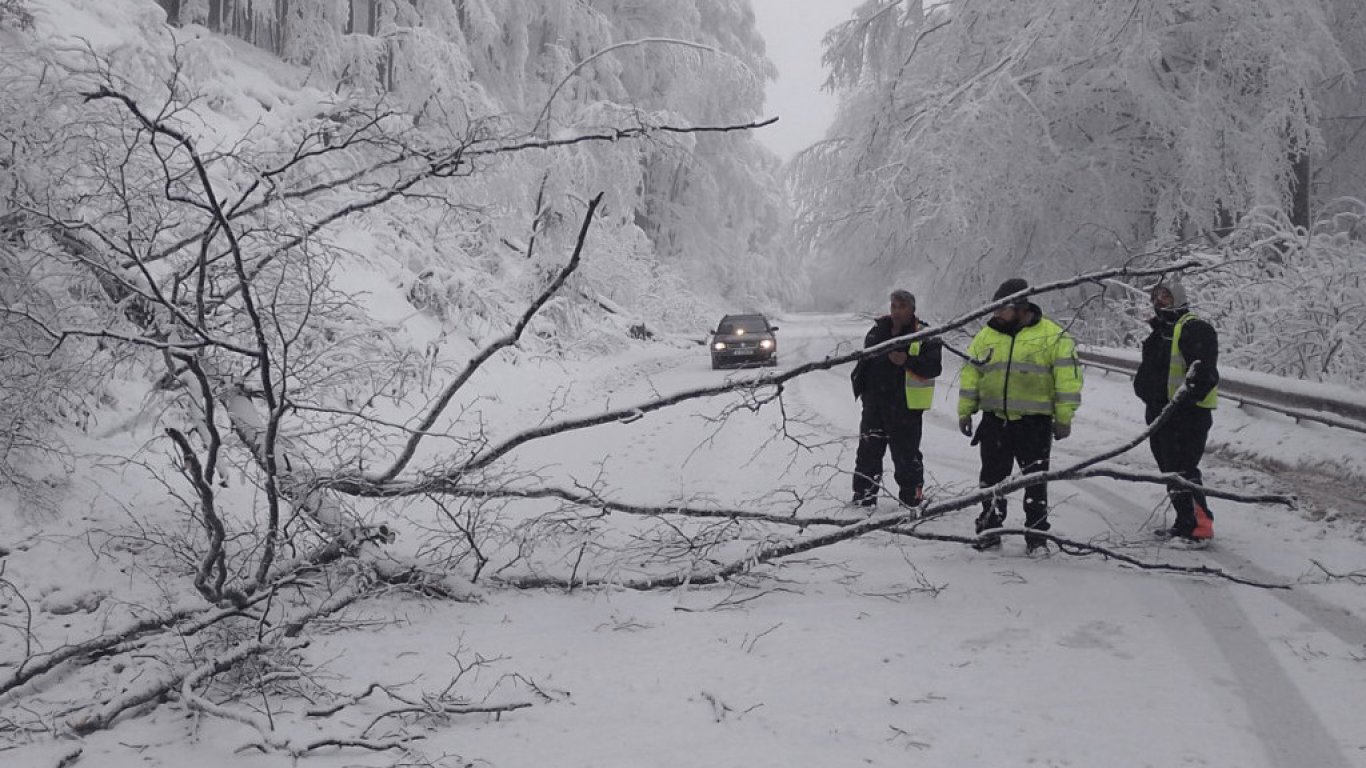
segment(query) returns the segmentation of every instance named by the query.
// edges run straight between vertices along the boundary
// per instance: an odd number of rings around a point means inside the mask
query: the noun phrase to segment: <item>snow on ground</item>
[[[418,746],[441,765],[668,766],[1366,766],[1366,739],[1359,722],[1366,696],[1366,593],[1358,583],[1326,574],[1362,574],[1366,561],[1358,487],[1366,476],[1366,447],[1361,436],[1253,410],[1224,407],[1217,413],[1209,482],[1246,490],[1293,487],[1314,502],[1301,510],[1218,503],[1219,548],[1194,554],[1158,547],[1144,533],[1164,515],[1162,490],[1097,480],[1053,487],[1055,533],[1103,543],[1147,560],[1209,565],[1294,589],[1269,591],[1212,580],[1142,572],[1096,558],[1025,559],[1018,539],[996,554],[879,534],[759,569],[757,577],[721,586],[642,592],[609,589],[523,590],[478,586],[479,603],[447,603],[399,597],[357,605],[346,614],[351,627],[316,633],[305,653],[331,688],[358,693],[374,681],[410,698],[454,687],[478,702],[531,701],[535,706],[506,714],[454,716]],[[0,497],[0,677],[27,656],[121,627],[131,606],[142,613],[184,605],[188,578],[161,555],[197,535],[171,494],[147,470],[165,470],[170,453],[155,424],[159,407],[135,381],[114,382],[90,434],[69,436],[80,463],[47,473],[55,507]],[[512,455],[529,480],[597,486],[623,500],[661,504],[681,500],[775,511],[804,498],[803,514],[844,514],[858,412],[843,368],[798,379],[777,405],[716,419],[718,404],[745,405],[734,395],[531,444]],[[261,737],[240,723],[191,714],[176,700],[84,738],[50,736],[77,702],[60,683],[90,671],[86,699],[109,698],[164,671],[159,659],[143,655],[134,666],[95,659],[86,670],[64,669],[0,700],[0,766],[50,766],[80,748],[79,766],[285,766],[296,761],[241,748]],[[712,372],[703,346],[652,344],[593,361],[561,362],[514,354],[476,376],[474,404],[494,438],[563,414],[591,413],[749,372]],[[267,111],[282,123],[321,96],[280,85],[300,77],[278,64],[270,76],[212,71],[221,45],[267,69],[269,57],[238,43],[205,36],[188,44],[198,80],[228,104],[209,128],[235,139]],[[156,10],[130,16],[127,2],[44,2],[39,27],[116,48],[130,61],[169,41],[141,32],[161,25]],[[1090,372],[1074,436],[1056,446],[1058,458],[1087,456],[1138,431],[1140,410],[1124,377]],[[977,457],[955,426],[953,375],[945,375],[923,441],[934,495],[975,488]],[[850,350],[867,322],[838,314],[782,317],[783,366]],[[389,702],[379,694],[331,718],[304,719],[307,702],[282,699],[258,703],[291,737],[360,732]],[[401,506],[396,554],[417,555],[434,521],[430,508]],[[390,766],[394,755],[320,751],[297,765]],[[224,504],[258,504],[252,489],[231,471]],[[928,523],[932,530],[968,534],[971,510]],[[371,309],[402,306],[366,275]],[[1142,447],[1116,463],[1152,470]],[[435,331],[395,314],[415,341]],[[609,526],[629,531],[637,522],[617,517]]]
[[[931,766],[1366,766],[1366,735],[1358,723],[1366,696],[1366,590],[1325,573],[1360,573],[1366,558],[1357,512],[1216,503],[1218,548],[1199,554],[1157,546],[1145,533],[1164,516],[1161,489],[1092,480],[1052,486],[1055,534],[1100,542],[1145,560],[1213,565],[1249,578],[1291,584],[1292,590],[1264,590],[1216,580],[1144,572],[1093,557],[1025,558],[1018,538],[993,553],[878,534],[758,570],[761,577],[727,585],[646,592],[607,589],[517,590],[483,586],[478,603],[442,603],[403,597],[363,604],[347,614],[359,627],[318,633],[304,652],[334,689],[357,692],[378,681],[409,697],[454,686],[476,700],[534,702],[516,713],[453,717],[419,746],[443,765],[670,766],[924,765]],[[774,511],[806,495],[804,514],[844,514],[857,417],[844,368],[798,378],[777,407],[713,418],[724,397],[527,445],[513,457],[545,482],[590,484],[639,504],[688,500]],[[157,582],[184,577],[149,570],[137,539],[112,536],[171,503],[135,469],[101,461],[78,472],[61,509],[49,513],[0,500],[6,556],[0,595],[0,659],[11,665],[23,656],[24,596],[44,649],[106,630],[113,604],[161,605],[178,591]],[[655,344],[606,359],[556,363],[521,358],[485,372],[477,380],[490,429],[504,436],[553,414],[579,415],[753,372],[712,372],[704,347]],[[241,724],[190,715],[175,701],[78,742],[8,731],[0,760],[6,766],[44,766],[79,745],[82,766],[283,766],[291,760],[239,748],[260,738]],[[1237,456],[1208,460],[1208,481],[1250,491],[1303,482],[1303,475],[1271,476],[1244,459],[1259,455],[1294,466],[1296,454],[1337,457],[1339,466],[1361,467],[1363,438],[1250,410],[1219,409],[1213,443]],[[1089,455],[1138,431],[1140,410],[1124,377],[1090,372],[1073,437],[1055,446],[1058,459]],[[935,496],[975,487],[976,455],[956,429],[954,375],[945,372],[923,441]],[[783,367],[846,349],[863,334],[865,321],[833,314],[783,317],[780,346]],[[361,730],[386,704],[378,694],[332,718],[301,719],[302,701],[261,702],[298,737]],[[390,765],[393,756],[322,751],[299,762],[319,766]],[[430,510],[405,506],[396,552],[415,552]],[[931,530],[969,534],[973,512],[965,510],[926,524]],[[159,666],[147,658],[144,667],[107,676],[129,686]],[[1117,463],[1152,470],[1144,448]],[[42,701],[46,681],[26,691]],[[152,436],[146,426],[116,435]],[[150,446],[138,458],[162,461]],[[774,436],[782,414],[788,434]]]

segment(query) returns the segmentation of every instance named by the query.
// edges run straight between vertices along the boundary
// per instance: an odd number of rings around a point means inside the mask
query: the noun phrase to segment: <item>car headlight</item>
[[[774,341],[771,339],[764,339],[759,342],[759,348],[766,350],[772,349],[774,346]]]
[[[722,351],[727,348],[724,342],[717,341],[713,345],[713,349],[717,351]]]

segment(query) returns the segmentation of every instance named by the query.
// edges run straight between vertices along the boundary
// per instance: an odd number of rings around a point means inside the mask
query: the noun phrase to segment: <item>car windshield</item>
[[[717,334],[758,333],[766,332],[769,328],[766,320],[761,316],[743,316],[739,317],[728,317],[723,319],[718,328]]]

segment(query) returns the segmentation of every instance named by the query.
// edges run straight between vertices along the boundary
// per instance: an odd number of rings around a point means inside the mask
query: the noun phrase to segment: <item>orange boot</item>
[[[1210,513],[1199,503],[1195,502],[1193,505],[1196,524],[1190,535],[1194,539],[1208,540],[1214,538],[1213,519]]]

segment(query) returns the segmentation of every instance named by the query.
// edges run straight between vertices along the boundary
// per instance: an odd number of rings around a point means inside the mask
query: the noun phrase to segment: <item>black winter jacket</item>
[[[1143,343],[1141,361],[1133,382],[1134,393],[1147,404],[1161,407],[1168,402],[1167,383],[1171,354],[1171,341],[1176,323],[1187,311],[1182,311],[1168,316],[1153,317],[1149,322],[1153,330]],[[1217,368],[1218,352],[1217,333],[1211,324],[1197,317],[1188,321],[1183,328],[1179,346],[1188,367],[1197,361],[1201,363],[1196,369],[1189,402],[1194,403],[1204,398],[1220,381]]]
[[[904,366],[897,366],[888,359],[887,353],[860,359],[856,364],[851,374],[854,398],[863,397],[865,404],[872,402],[887,403],[904,402],[904,372],[908,371],[922,378],[934,378],[942,373],[942,342],[937,338],[922,340],[918,354],[908,357]],[[875,346],[893,338],[891,316],[881,316],[865,336],[864,349]],[[905,335],[928,327],[915,317],[910,326],[902,329],[895,335]],[[908,351],[909,345],[896,348],[904,352]]]

